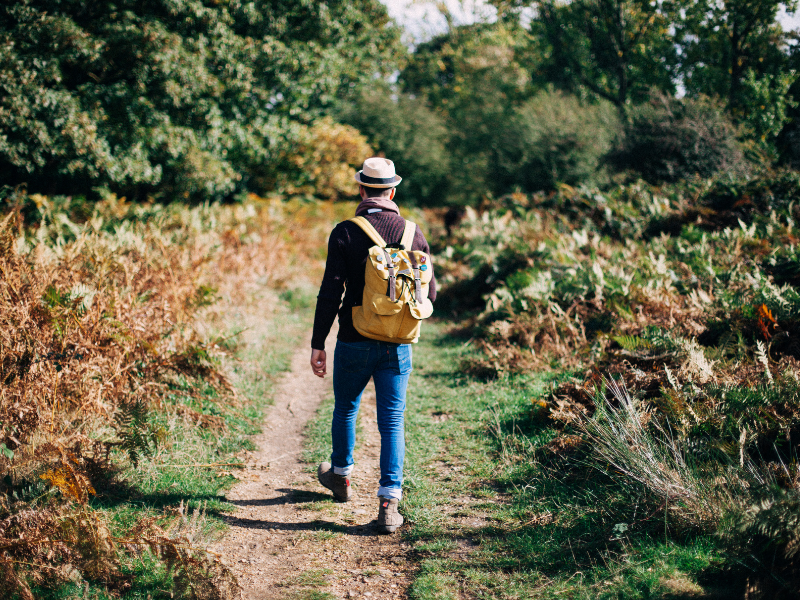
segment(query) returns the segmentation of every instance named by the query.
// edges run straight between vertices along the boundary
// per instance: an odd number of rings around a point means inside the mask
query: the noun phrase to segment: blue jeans
[[[407,383],[412,370],[412,346],[376,341],[348,343],[337,341],[334,355],[333,378],[335,404],[332,422],[332,448],[331,463],[336,474],[348,476],[353,471],[356,420],[363,391],[372,376],[375,385],[377,410],[377,423],[381,438],[380,468],[381,472],[378,496],[388,498],[402,498],[403,466],[405,450],[404,429],[404,415]]]

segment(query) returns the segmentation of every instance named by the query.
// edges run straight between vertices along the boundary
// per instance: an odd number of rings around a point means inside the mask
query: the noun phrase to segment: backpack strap
[[[386,249],[386,243],[374,227],[370,224],[366,218],[360,216],[349,219],[359,226],[370,238],[374,243],[382,249],[384,255],[389,276],[388,289],[388,294],[392,302],[396,302],[396,275],[391,257],[389,253]]]
[[[388,294],[391,302],[396,302],[396,275],[392,258],[386,248],[382,248],[388,271]]]
[[[386,243],[374,227],[369,223],[367,219],[361,216],[348,219],[359,226],[369,237],[375,244],[382,248],[386,248]]]
[[[411,264],[414,277],[415,291],[415,300],[418,305],[422,303],[421,286],[421,275],[419,267],[414,253],[409,251],[408,256]]]
[[[409,258],[414,276],[415,292],[414,297],[417,304],[421,304],[421,282],[420,271],[415,257],[412,251],[413,243],[416,231],[416,224],[406,219],[404,232],[400,242],[408,253]]]
[[[404,232],[400,243],[404,246],[405,250],[411,251],[415,235],[416,229],[416,224],[410,221],[406,220]]]

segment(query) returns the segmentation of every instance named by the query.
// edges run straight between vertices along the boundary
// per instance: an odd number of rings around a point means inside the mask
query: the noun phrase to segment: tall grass
[[[714,531],[725,516],[746,507],[750,488],[754,485],[764,486],[770,477],[760,473],[750,458],[740,464],[721,464],[717,461],[704,464],[694,458],[670,427],[668,422],[661,422],[653,411],[634,399],[624,385],[612,380],[606,380],[605,385],[611,393],[613,401],[608,403],[603,392],[596,394],[597,410],[593,417],[582,421],[580,427],[591,441],[593,453],[611,473],[635,480],[663,502],[683,525],[703,531]]]

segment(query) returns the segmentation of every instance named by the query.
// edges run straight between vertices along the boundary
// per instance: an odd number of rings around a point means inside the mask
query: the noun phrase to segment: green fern
[[[625,336],[616,336],[611,338],[616,342],[625,350],[631,352],[642,350],[649,350],[652,348],[652,344],[640,337],[627,335]]]
[[[782,490],[777,493],[777,497],[765,498],[749,507],[741,513],[730,520],[727,534],[744,537],[745,544],[759,538],[767,545],[765,549],[776,548],[783,553],[786,558],[791,558],[800,552],[800,497],[795,490]]]
[[[114,418],[117,428],[117,434],[120,440],[118,444],[120,448],[127,452],[132,464],[137,467],[142,456],[151,458],[164,434],[162,430],[149,423],[149,410],[145,402],[141,398],[122,404]]]

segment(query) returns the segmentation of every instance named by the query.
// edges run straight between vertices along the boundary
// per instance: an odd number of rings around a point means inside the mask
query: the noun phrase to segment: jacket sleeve
[[[432,262],[434,262],[430,250],[428,242],[419,227],[417,227],[414,240],[412,247],[413,250],[419,250],[424,252],[431,256]],[[435,302],[437,293],[436,287],[435,268],[435,264],[433,267],[433,275],[429,285],[428,296],[431,302]]]
[[[312,349],[325,350],[325,341],[335,320],[342,298],[345,286],[346,276],[345,239],[346,233],[342,227],[337,226],[330,235],[328,246],[328,251],[325,271],[317,299],[311,345]]]

